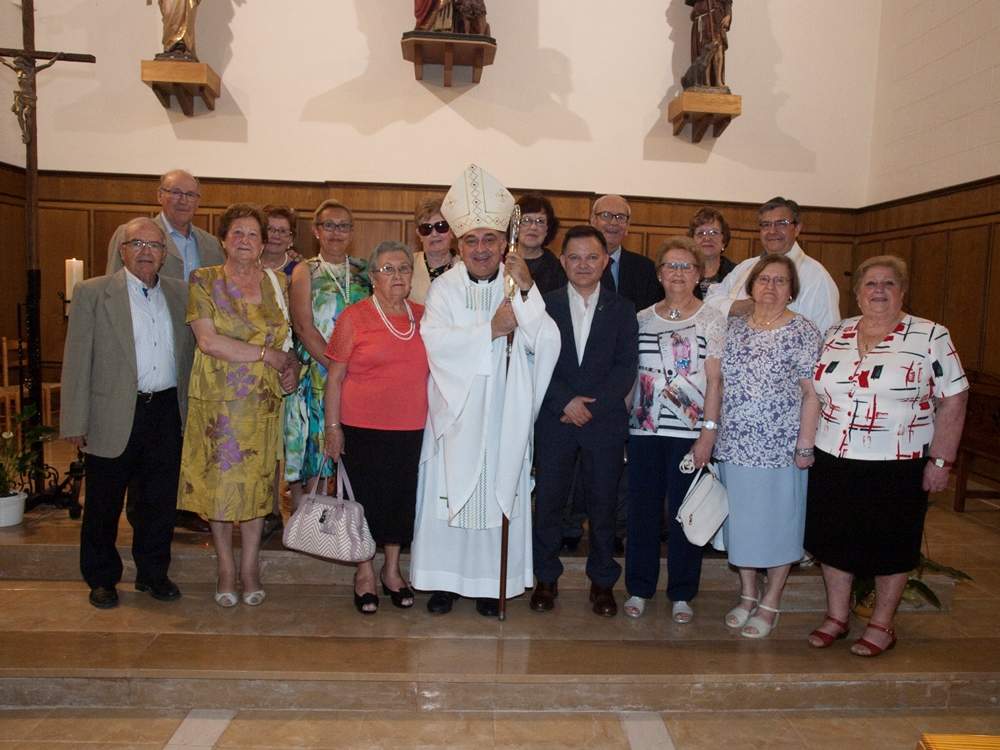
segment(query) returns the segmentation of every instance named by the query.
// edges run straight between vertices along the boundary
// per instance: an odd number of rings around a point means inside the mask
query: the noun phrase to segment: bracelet
[[[814,456],[814,448],[795,448],[794,453],[796,457],[801,457],[806,458]]]
[[[264,361],[265,356],[266,352],[266,345],[264,345],[265,346],[262,346],[260,351],[259,360],[257,361]]]
[[[340,423],[329,423],[325,425],[326,429],[330,429],[335,428],[340,426]]]

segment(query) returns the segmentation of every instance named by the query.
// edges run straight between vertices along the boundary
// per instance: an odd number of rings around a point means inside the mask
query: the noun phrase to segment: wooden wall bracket
[[[453,71],[455,66],[472,66],[472,83],[480,83],[483,67],[493,64],[497,47],[495,39],[488,36],[434,32],[411,31],[403,34],[401,40],[403,59],[413,63],[416,80],[423,80],[423,64],[443,64],[444,87],[452,87]]]
[[[173,60],[142,60],[141,65],[141,80],[151,87],[158,99],[165,108],[171,109],[171,97],[175,96],[184,115],[190,117],[194,115],[194,99],[199,96],[209,110],[214,110],[216,100],[221,92],[221,78],[207,63]]]
[[[691,139],[693,143],[699,143],[711,125],[714,137],[719,137],[733,119],[741,114],[741,96],[730,94],[705,92],[688,89],[682,92],[669,103],[667,118],[672,124],[674,135],[679,135],[688,122],[692,124]]]

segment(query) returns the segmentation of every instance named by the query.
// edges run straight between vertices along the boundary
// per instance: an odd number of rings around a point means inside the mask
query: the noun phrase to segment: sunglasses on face
[[[417,231],[419,235],[425,237],[430,235],[433,230],[440,234],[443,234],[449,231],[450,227],[447,221],[442,220],[434,223],[422,223],[417,226]]]

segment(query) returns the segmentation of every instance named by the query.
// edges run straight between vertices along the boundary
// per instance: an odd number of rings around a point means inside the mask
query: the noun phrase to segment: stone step
[[[949,616],[928,617],[902,612],[897,618],[900,646],[875,660],[852,657],[844,640],[821,652],[808,647],[804,637],[820,621],[816,614],[786,610],[770,639],[744,640],[721,621],[732,597],[722,592],[706,592],[696,600],[696,618],[690,625],[673,624],[664,600],[651,602],[643,619],[600,618],[590,612],[585,591],[561,591],[554,613],[532,613],[523,597],[512,601],[506,622],[479,617],[469,601],[459,601],[450,615],[433,617],[424,612],[425,594],[410,611],[393,609],[385,598],[377,616],[357,615],[345,587],[270,585],[264,605],[223,610],[211,602],[212,585],[190,583],[178,602],[162,603],[122,587],[120,607],[105,612],[91,608],[82,583],[0,580],[0,609],[6,613],[0,638],[0,705],[175,708],[345,709],[424,712],[469,710],[532,711],[682,711],[969,708],[995,707],[1000,690],[1000,637],[964,637]],[[861,634],[861,622],[854,620],[852,636]]]

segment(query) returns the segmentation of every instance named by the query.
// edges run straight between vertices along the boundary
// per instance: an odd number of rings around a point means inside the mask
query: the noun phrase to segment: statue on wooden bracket
[[[692,25],[691,38],[691,51],[692,63],[682,78],[682,85],[685,90],[692,88],[709,89],[729,93],[725,80],[725,54],[728,47],[728,33],[732,20],[732,0],[685,0],[685,4],[692,7],[691,16]]]
[[[415,30],[420,31],[443,32],[486,36],[490,36],[490,28],[486,18],[485,0],[415,0],[415,15],[416,21]]]
[[[200,0],[158,0],[163,22],[163,51],[155,56],[156,60],[198,61],[195,50],[195,27],[197,11]],[[147,4],[151,4],[152,0],[147,0]]]

